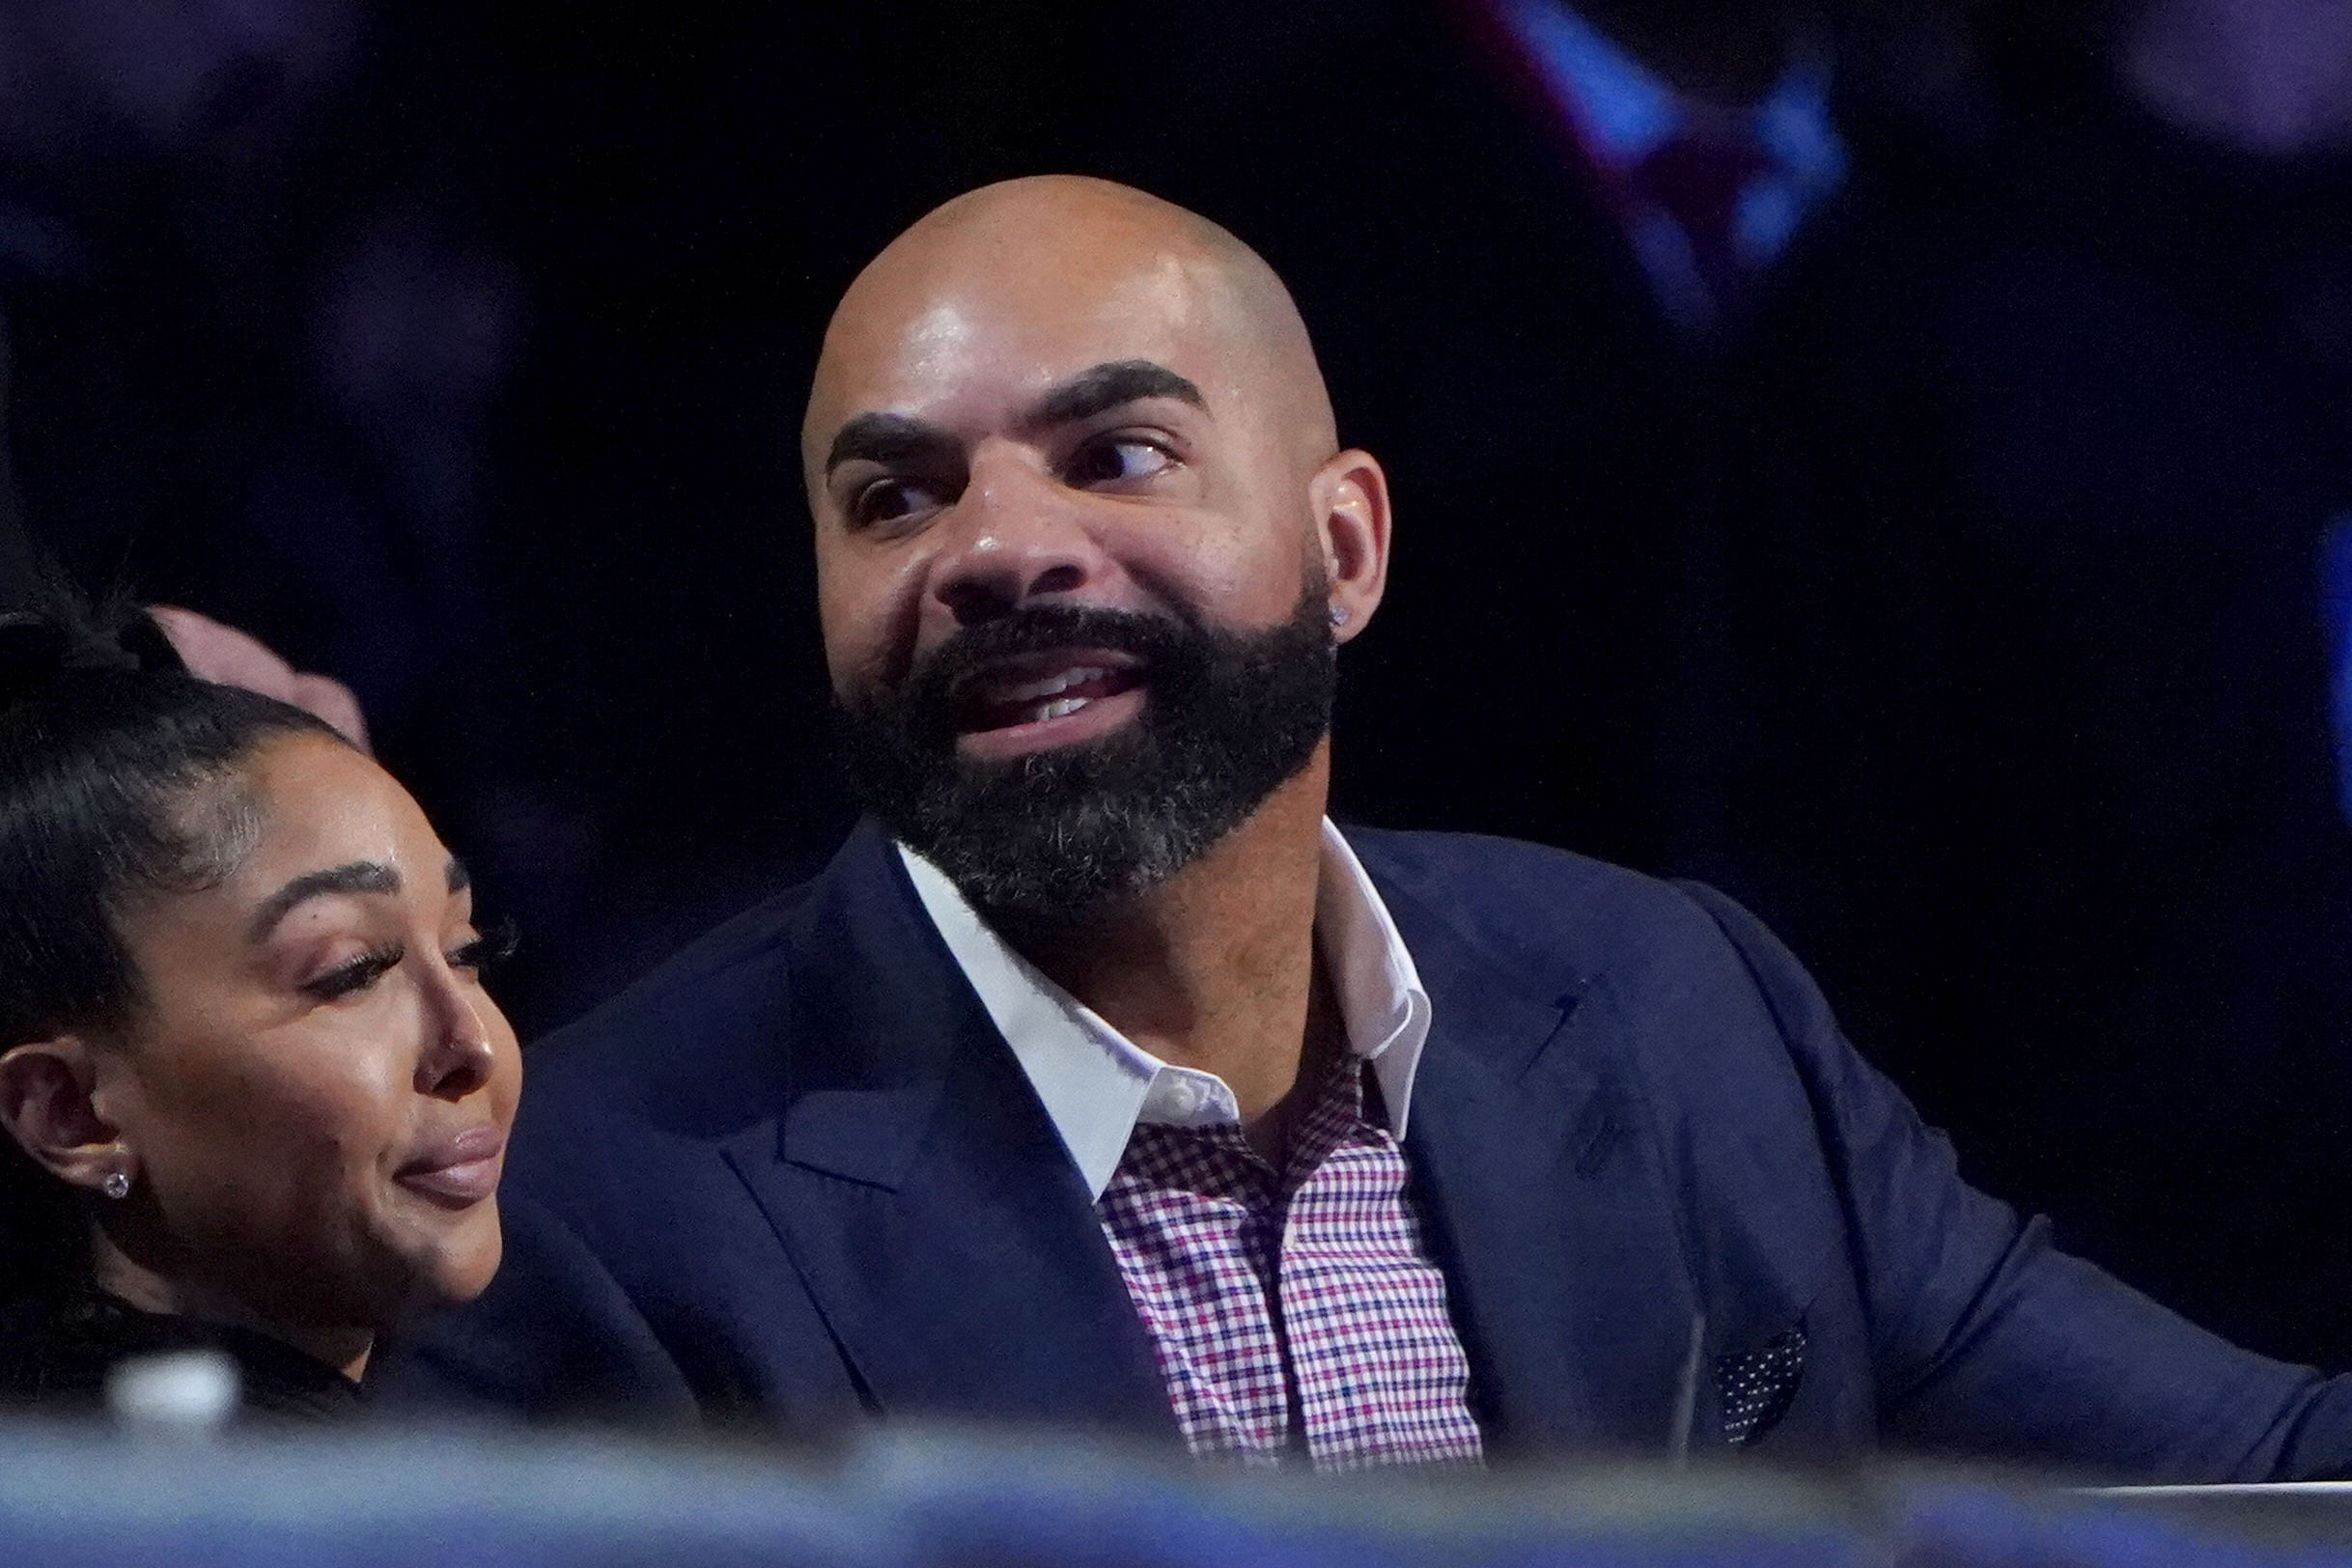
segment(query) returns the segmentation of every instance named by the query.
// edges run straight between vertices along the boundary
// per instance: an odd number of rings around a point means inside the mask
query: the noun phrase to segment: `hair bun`
[[[0,613],[0,712],[47,692],[67,674],[113,670],[127,673],[183,668],[181,660],[159,626],[143,611],[123,606],[95,619],[69,610],[38,609]]]

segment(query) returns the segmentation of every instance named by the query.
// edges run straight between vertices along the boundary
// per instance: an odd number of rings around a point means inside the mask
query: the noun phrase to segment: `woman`
[[[238,1361],[249,1408],[294,1414],[350,1408],[377,1336],[420,1307],[477,1295],[496,1268],[501,1245],[494,1192],[521,1077],[515,1035],[479,982],[492,946],[474,927],[467,880],[404,789],[322,720],[260,694],[194,680],[146,616],[94,620],[71,609],[0,616],[0,1398],[55,1408],[95,1401],[113,1361],[155,1350],[215,1344]]]

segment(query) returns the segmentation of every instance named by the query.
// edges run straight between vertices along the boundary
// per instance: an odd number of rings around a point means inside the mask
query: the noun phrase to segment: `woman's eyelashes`
[[[407,959],[407,945],[392,941],[371,949],[302,984],[301,990],[326,1002],[366,992]],[[444,962],[450,968],[469,972],[477,977],[513,955],[517,942],[516,929],[511,921],[504,921],[468,938],[444,953]]]
[[[406,944],[394,942],[371,949],[304,983],[300,989],[323,1000],[332,1001],[369,989],[406,958]]]
[[[512,957],[518,943],[518,932],[514,922],[509,919],[496,922],[450,951],[445,958],[451,967],[470,970],[479,975],[496,966]]]

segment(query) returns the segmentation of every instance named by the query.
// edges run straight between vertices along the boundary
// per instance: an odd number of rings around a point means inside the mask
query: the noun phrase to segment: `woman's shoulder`
[[[240,1413],[246,1416],[328,1419],[359,1410],[359,1388],[337,1370],[267,1335],[236,1327],[141,1311],[103,1295],[86,1294],[59,1300],[12,1303],[0,1309],[0,1403],[65,1415],[95,1414],[104,1407],[107,1376],[117,1364],[144,1357],[189,1351],[212,1351],[228,1357],[238,1373]]]
[[[105,1373],[117,1358],[135,1352],[122,1348],[77,1299],[15,1301],[0,1306],[0,1400],[14,1408],[36,1407],[50,1413],[74,1413],[98,1408],[101,1404]]]

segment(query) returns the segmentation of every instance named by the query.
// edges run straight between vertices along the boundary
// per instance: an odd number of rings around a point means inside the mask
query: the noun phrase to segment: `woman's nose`
[[[489,1080],[495,1062],[495,1048],[489,1028],[473,1001],[463,994],[452,976],[441,976],[434,988],[439,994],[429,1000],[429,1041],[419,1062],[416,1086],[421,1093],[455,1101],[478,1090]]]

